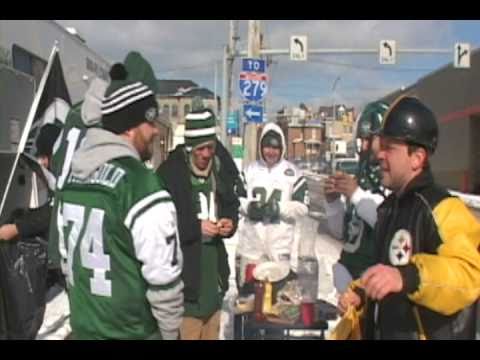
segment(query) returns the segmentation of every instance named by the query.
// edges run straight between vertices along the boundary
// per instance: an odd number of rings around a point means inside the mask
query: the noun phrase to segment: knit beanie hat
[[[115,70],[110,86],[106,90],[104,98],[102,102],[102,120],[103,128],[116,134],[120,134],[146,121],[151,122],[157,118],[158,114],[158,105],[153,91],[141,81],[126,80],[127,72],[122,70],[123,64],[116,64],[111,68]]]
[[[212,140],[216,140],[216,118],[212,111],[208,109],[200,109],[202,110],[195,111],[188,114],[185,119],[185,130],[184,134],[186,150],[190,151],[197,146]]]

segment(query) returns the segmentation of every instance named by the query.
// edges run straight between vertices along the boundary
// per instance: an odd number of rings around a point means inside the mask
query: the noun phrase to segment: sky
[[[335,55],[308,55],[308,62],[291,61],[288,55],[273,56],[271,65],[267,69],[269,80],[265,106],[268,112],[276,111],[284,106],[291,107],[303,103],[316,110],[321,105],[341,104],[361,110],[364,105],[402,87],[407,87],[431,72],[452,62],[454,45],[457,41],[470,43],[472,51],[480,46],[480,21],[473,20],[261,20],[261,28],[264,35],[264,47],[271,49],[288,49],[291,35],[307,35],[309,49],[341,49],[378,48],[380,40],[395,40],[397,49],[407,48],[424,49],[452,49],[450,54],[414,54],[396,53],[396,65],[379,65],[378,54],[358,55],[347,54]],[[222,64],[223,48],[228,43],[229,20],[57,20],[61,25],[75,27],[91,48],[111,62],[123,61],[130,50],[139,51],[152,65],[158,79],[184,79],[191,80],[222,95]],[[235,59],[233,79],[233,108],[240,108],[242,104],[239,88],[240,57]],[[246,50],[248,20],[240,20],[238,50]],[[337,77],[336,86],[331,90]]]

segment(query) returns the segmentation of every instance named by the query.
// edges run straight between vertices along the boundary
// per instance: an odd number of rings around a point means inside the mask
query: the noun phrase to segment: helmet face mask
[[[373,136],[378,134],[380,132],[384,118],[384,116],[388,109],[388,105],[386,103],[379,101],[367,104],[363,111],[359,116],[356,123],[355,138],[355,144],[358,155],[362,152],[362,139],[366,139],[371,141]]]
[[[359,156],[359,170],[357,175],[358,183],[364,190],[370,190],[379,193],[383,192],[381,184],[381,172],[372,147],[374,136],[379,134],[384,120],[384,116],[387,112],[389,107],[385,102],[378,101],[367,104],[357,119],[356,123],[355,138],[355,143],[356,151]],[[364,145],[364,141],[368,141],[368,143]]]

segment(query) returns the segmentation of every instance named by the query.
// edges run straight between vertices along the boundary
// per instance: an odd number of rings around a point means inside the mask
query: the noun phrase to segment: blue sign
[[[243,59],[242,60],[242,71],[251,72],[264,73],[265,71],[265,60],[259,59],[249,58],[245,58]]]
[[[264,107],[256,105],[246,104],[244,106],[244,112],[245,116],[249,122],[262,123],[263,121],[263,108]]]
[[[240,119],[239,111],[233,111],[228,114],[227,119],[227,135],[238,135],[239,133],[239,117]]]
[[[268,84],[267,86],[268,76],[265,74],[259,74],[251,72],[241,72],[240,75],[239,83],[241,94],[243,98],[249,101],[259,101],[263,100],[268,90]]]

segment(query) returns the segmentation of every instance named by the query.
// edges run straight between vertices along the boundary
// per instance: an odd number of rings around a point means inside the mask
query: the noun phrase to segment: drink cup
[[[302,321],[305,326],[312,326],[314,323],[314,303],[302,303],[301,306],[301,313]]]

